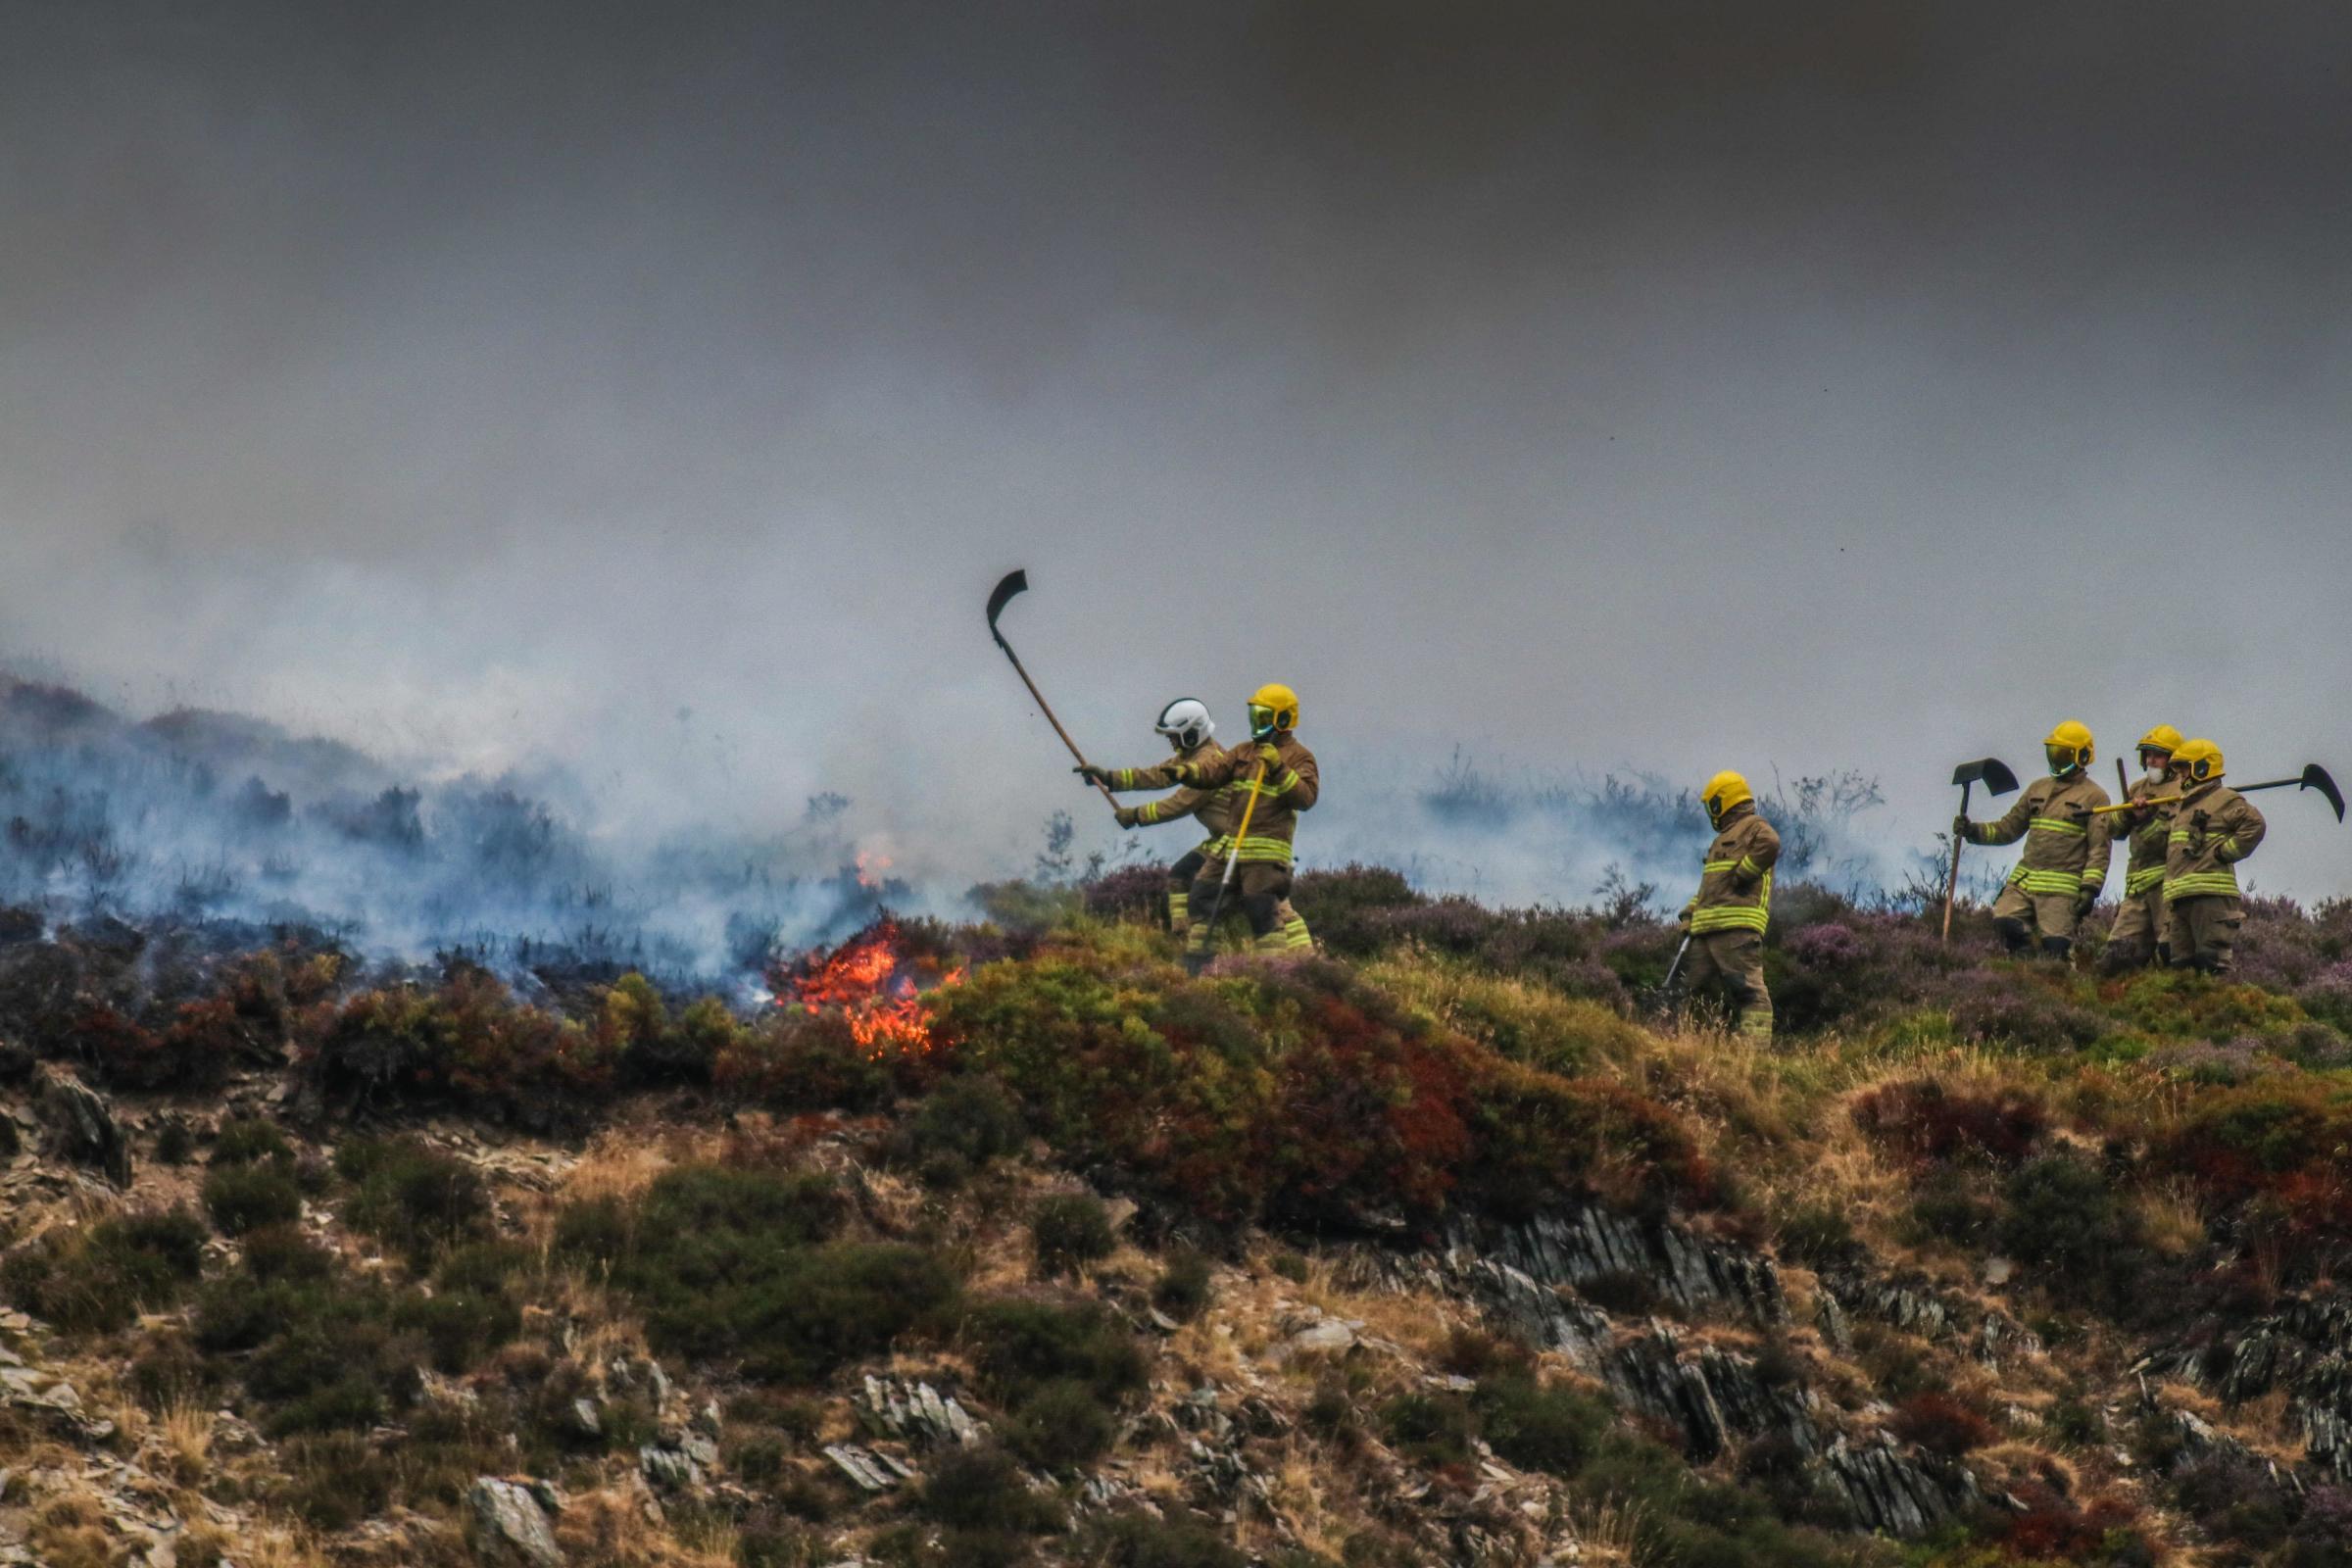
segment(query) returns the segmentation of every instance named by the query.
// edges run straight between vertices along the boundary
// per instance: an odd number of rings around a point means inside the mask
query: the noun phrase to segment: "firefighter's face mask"
[[[2049,770],[2054,777],[2066,777],[2080,767],[2080,756],[2078,748],[2052,745],[2045,748]]]
[[[1251,703],[1247,710],[1252,738],[1263,741],[1276,733],[1279,714],[1274,709]]]
[[[1703,800],[1703,805],[1711,827],[1720,828],[1724,812],[1723,796],[1719,795]]]

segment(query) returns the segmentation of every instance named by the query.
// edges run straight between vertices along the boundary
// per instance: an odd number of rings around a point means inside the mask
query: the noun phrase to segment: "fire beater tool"
[[[1986,758],[1959,764],[1954,770],[1952,782],[1963,789],[1960,816],[1967,816],[1971,790],[1976,782],[1985,782],[1990,795],[1996,797],[2013,792],[2019,787],[2017,778],[2008,766],[1997,759]],[[1944,900],[1941,940],[1948,944],[1963,840],[1955,833]]]
[[[1238,866],[1240,854],[1259,798],[1266,771],[1266,763],[1261,760],[1257,771],[1251,780],[1250,795],[1229,855],[1203,929],[1206,935],[1199,960],[1205,962],[1207,943],[1213,942],[1224,903]]]
[[[2290,787],[2318,790],[2332,808],[2339,823],[2345,819],[2346,808],[2344,797],[2333,779],[2324,767],[2315,763],[2307,765],[2298,776],[2232,786],[2240,794],[2263,790]],[[2182,796],[2169,796],[2137,804],[2144,806],[2161,806],[2179,803]],[[2120,805],[2094,808],[2094,814],[2128,808]]]
[[[1089,765],[1067,732],[1057,719],[999,627],[999,617],[1010,600],[1028,588],[1024,569],[1015,569],[1000,580],[987,601],[987,618],[992,637],[1010,662],[1035,701],[1067,749],[1082,767]],[[1107,803],[1116,808],[1116,800],[1107,785],[1098,780],[1096,785]]]

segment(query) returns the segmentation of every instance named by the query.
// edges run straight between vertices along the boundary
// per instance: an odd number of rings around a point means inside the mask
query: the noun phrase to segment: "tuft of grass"
[[[79,1231],[50,1234],[0,1260],[0,1288],[17,1306],[68,1333],[110,1333],[128,1327],[141,1311],[170,1307],[201,1274],[206,1226],[185,1208],[118,1215]]]
[[[427,1261],[442,1250],[481,1235],[487,1228],[493,1211],[489,1192],[479,1173],[467,1161],[407,1138],[357,1139],[337,1151],[334,1169],[353,1187],[343,1216],[354,1228],[384,1242],[416,1261]]]

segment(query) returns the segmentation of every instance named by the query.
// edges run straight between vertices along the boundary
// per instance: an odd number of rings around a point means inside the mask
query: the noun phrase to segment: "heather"
[[[1704,1004],[1659,991],[1676,936],[1629,896],[1579,908],[1492,909],[1353,867],[1302,877],[1296,898],[1327,951],[1279,962],[1230,956],[1191,977],[1152,916],[1148,877],[987,893],[973,925],[889,923],[772,967],[760,1006],[619,974],[495,974],[460,956],[423,968],[370,965],[313,934],[255,948],[93,925],[0,948],[0,1059],[31,1089],[70,1071],[130,1124],[128,1189],[25,1210],[0,1262],[0,1293],[41,1326],[15,1349],[101,1367],[140,1434],[173,1410],[230,1411],[261,1446],[230,1506],[369,1561],[362,1538],[397,1518],[407,1561],[454,1561],[475,1477],[527,1473],[597,1502],[554,1517],[582,1562],[1435,1562],[1471,1541],[1574,1543],[1592,1563],[2097,1564],[2336,1562],[2345,1549],[2333,1357],[2352,1236],[2343,908],[2252,902],[2243,973],[2229,980],[2010,961],[1972,907],[1946,948],[1918,909],[1787,887],[1766,951],[1785,1027],[1769,1047],[1727,1036]],[[888,1424],[922,1386],[971,1418],[968,1441]],[[612,1533],[634,1485],[654,1488],[669,1534],[627,1547]],[[81,1158],[40,1129],[39,1160]]]

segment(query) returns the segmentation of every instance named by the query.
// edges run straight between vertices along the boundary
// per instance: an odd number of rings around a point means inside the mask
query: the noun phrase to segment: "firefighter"
[[[2113,975],[2170,960],[2163,887],[2169,851],[2170,808],[2148,804],[2153,798],[2178,794],[2172,760],[2184,742],[2179,729],[2160,723],[2141,737],[2136,748],[2143,775],[2131,784],[2126,799],[2132,808],[2116,814],[2117,831],[2126,837],[2128,856],[2122,902],[2107,940],[2103,969]]]
[[[1191,922],[1190,890],[1193,883],[1212,861],[1215,847],[1238,823],[1247,784],[1234,784],[1217,791],[1187,788],[1142,806],[1117,808],[1114,815],[1121,828],[1154,825],[1193,817],[1209,836],[1168,867],[1165,897],[1169,930],[1180,939],[1187,936]],[[1166,705],[1153,726],[1168,741],[1178,762],[1199,763],[1223,751],[1210,742],[1216,728],[1206,705],[1189,697]],[[1278,914],[1286,929],[1294,923],[1304,929],[1286,898]]]
[[[1314,807],[1319,796],[1319,768],[1311,752],[1298,741],[1298,700],[1290,687],[1273,682],[1258,689],[1249,703],[1250,741],[1195,761],[1176,760],[1154,768],[1108,770],[1082,764],[1080,774],[1121,792],[1181,787],[1219,794],[1235,786],[1230,824],[1204,851],[1203,862],[1188,893],[1188,904],[1196,913],[1212,906],[1229,858],[1237,858],[1233,896],[1250,925],[1257,952],[1311,951],[1312,937],[1304,921],[1287,906],[1298,814]],[[1204,961],[1212,934],[1198,918],[1188,933],[1188,958]]]
[[[2038,931],[2040,956],[2064,962],[2070,956],[2075,930],[2098,900],[2110,859],[2110,818],[2092,813],[2110,801],[2088,771],[2095,752],[2091,732],[2077,720],[2057,724],[2044,742],[2049,773],[2025,788],[2012,808],[1997,821],[1976,823],[1961,815],[1954,820],[1954,834],[1972,844],[2001,846],[2025,839],[2023,854],[1991,908],[1996,930],[2012,955],[2029,952]]]
[[[2225,760],[2221,750],[2210,740],[2199,738],[2186,741],[2174,755],[2174,765],[2183,791],[2171,808],[2168,857],[2163,887],[2168,925],[2171,965],[2221,975],[2231,967],[2235,935],[2243,915],[2234,865],[2252,854],[2266,833],[2266,820],[2250,802],[2224,784]]]
[[[1725,770],[1711,777],[1700,797],[1715,836],[1704,856],[1700,887],[1682,911],[1680,925],[1690,938],[1687,970],[1692,990],[1713,986],[1725,991],[1733,1006],[1738,1030],[1743,1036],[1769,1040],[1774,1024],[1773,1004],[1764,978],[1763,939],[1768,920],[1773,875],[1781,845],[1778,833],[1758,812],[1748,782],[1738,772]]]

